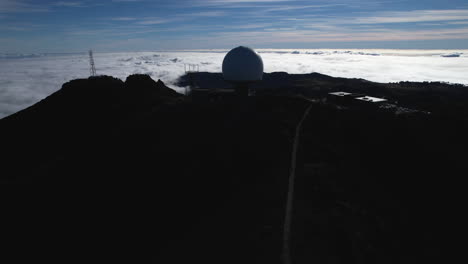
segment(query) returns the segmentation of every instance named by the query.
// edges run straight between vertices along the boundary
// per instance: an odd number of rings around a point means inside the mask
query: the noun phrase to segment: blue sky
[[[257,48],[390,48],[459,49],[468,48],[468,0],[421,0],[417,1],[341,0],[312,1],[289,0],[166,0],[157,1],[145,0],[84,0],[64,1],[42,0],[0,0],[0,53],[27,52],[80,52],[91,48],[97,51],[140,51],[186,49],[226,49],[241,45],[248,45]]]

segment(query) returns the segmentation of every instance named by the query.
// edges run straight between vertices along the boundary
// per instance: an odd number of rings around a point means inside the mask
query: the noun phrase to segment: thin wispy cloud
[[[138,19],[134,17],[113,17],[115,18],[111,18],[111,20],[116,21],[134,21]]]
[[[143,17],[139,18],[131,17],[126,17],[112,18],[112,20],[119,21],[132,21],[136,24],[143,25],[156,25],[163,24],[172,23],[180,21],[184,21],[191,20],[202,17],[221,17],[227,14],[223,11],[205,11],[207,12],[186,13],[182,13],[173,15],[169,17]]]
[[[272,4],[285,3],[295,2],[297,0],[199,0],[195,1],[191,1],[190,4],[194,6],[225,7],[223,8],[236,7],[248,7],[253,5],[251,4],[264,4],[261,6],[264,6],[268,4]]]
[[[11,31],[27,31],[31,29],[27,27],[15,26],[0,26],[0,30]]]
[[[468,9],[461,8],[458,0],[454,3],[448,1],[441,9],[441,4],[436,0],[425,0],[433,4],[412,1],[346,0],[327,1],[323,0],[308,1],[302,0],[180,0],[176,1],[164,0],[159,1],[143,0],[43,0],[40,6],[34,0],[0,0],[0,17],[1,21],[0,34],[16,39],[19,45],[0,46],[0,51],[28,49],[34,45],[42,45],[43,50],[61,48],[65,45],[78,46],[89,46],[107,42],[118,50],[118,43],[130,44],[124,39],[146,39],[148,43],[152,42],[165,43],[170,47],[178,47],[184,43],[191,48],[194,38],[200,39],[198,48],[229,47],[234,43],[247,42],[269,47],[306,47],[307,43],[328,42],[334,45],[347,45],[351,42],[365,46],[391,47],[391,41],[418,48],[419,43],[410,41],[426,40],[434,47],[441,45],[451,46],[453,42],[460,47],[468,45],[468,38],[463,30],[468,24]],[[22,30],[24,23],[47,25],[37,30],[32,34]],[[133,42],[136,50],[146,46],[143,42]],[[442,42],[440,39],[455,40]]]
[[[224,11],[208,11],[196,13],[180,13],[168,18],[153,17],[139,18],[131,17],[113,18],[113,20],[127,21],[140,26],[148,26],[163,25],[180,21],[191,21],[190,25],[176,26],[176,25],[166,28],[153,28],[123,31],[119,30],[108,29],[105,34],[118,35],[144,34],[154,32],[181,32],[182,34],[205,32],[200,36],[194,36],[202,42],[214,42],[226,45],[243,41],[260,45],[265,45],[269,43],[307,43],[330,42],[395,41],[428,40],[455,39],[463,39],[468,38],[468,30],[464,28],[437,28],[433,29],[415,28],[402,29],[386,28],[382,24],[423,22],[428,21],[428,15],[432,14],[431,21],[455,22],[464,25],[463,21],[458,21],[468,15],[468,10],[417,10],[405,12],[384,12],[371,14],[361,13],[357,17],[349,16],[336,17],[294,18],[280,18],[273,22],[267,23],[250,23],[227,25],[211,25],[197,24],[198,20],[193,19],[197,17],[213,17],[224,16],[231,13]],[[194,35],[188,39],[193,40]],[[180,38],[185,38],[183,34]]]
[[[54,4],[55,6],[64,7],[83,7],[86,5],[84,4],[86,3],[77,1],[75,2],[63,1],[59,1]]]
[[[340,32],[325,32],[309,30],[278,30],[274,32],[269,31],[235,32],[226,32],[215,34],[205,38],[200,36],[199,40],[211,41],[215,40],[229,42],[235,40],[245,41],[250,43],[254,43],[258,45],[264,45],[268,42],[281,43],[293,42],[302,43],[311,43],[337,41],[349,42],[364,41],[396,41],[446,39],[463,39],[468,38],[468,26],[467,28],[453,29],[427,30],[386,30],[382,29],[369,32],[362,32],[346,29]]]
[[[274,26],[274,23],[259,23],[255,24],[239,25],[223,26],[223,28],[228,29],[253,29],[266,28],[270,28]]]
[[[468,24],[468,21],[453,21],[451,22],[446,22],[446,24],[455,25],[463,25]]]
[[[218,3],[222,4],[237,3],[269,3],[288,2],[292,2],[297,0],[206,0],[202,2],[209,3]]]
[[[227,14],[227,12],[223,11],[204,11],[206,12],[202,12],[190,13],[181,14],[178,16],[191,17],[218,17],[223,16]]]
[[[322,5],[308,5],[292,6],[288,5],[284,6],[278,6],[266,8],[262,10],[258,11],[264,13],[275,12],[280,12],[291,11],[300,10],[311,9],[315,9],[332,8],[342,6],[347,6],[347,4],[324,4]]]
[[[49,11],[49,8],[43,5],[37,4],[33,4],[29,2],[20,0],[3,0],[1,1],[0,2],[0,13],[14,13],[35,12],[42,12]]]
[[[145,0],[112,0],[112,2],[118,2],[116,3],[121,2],[141,2]]]
[[[355,19],[352,23],[365,24],[393,23],[407,23],[422,22],[439,21],[462,20],[468,20],[468,10],[415,10],[413,11],[385,12],[383,12],[375,16],[364,17]]]
[[[147,18],[140,21],[136,22],[136,24],[145,25],[154,25],[170,23],[179,20],[177,19],[169,19],[151,18]]]

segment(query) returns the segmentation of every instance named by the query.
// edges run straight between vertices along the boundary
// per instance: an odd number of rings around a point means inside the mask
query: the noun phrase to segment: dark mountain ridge
[[[132,75],[124,82],[109,75],[67,82],[60,90],[38,103],[0,121],[2,173],[0,177],[4,183],[30,183],[139,184],[145,186],[130,190],[124,187],[129,205],[108,203],[120,212],[129,210],[133,214],[118,219],[122,230],[129,232],[133,226],[155,240],[149,244],[140,242],[145,254],[156,260],[174,263],[201,260],[210,263],[228,262],[280,263],[281,259],[282,230],[292,147],[296,126],[307,108],[312,107],[300,134],[292,241],[294,262],[367,263],[399,263],[434,262],[444,258],[443,244],[451,240],[449,227],[458,228],[455,208],[460,207],[461,181],[467,170],[465,161],[468,147],[467,100],[466,87],[441,83],[413,83],[381,84],[359,79],[335,78],[320,74],[290,75],[282,72],[264,75],[264,81],[256,84],[257,97],[240,97],[230,92],[197,100],[195,96],[183,96],[145,75]],[[391,103],[386,106],[343,105],[329,100],[327,93],[335,91],[344,91],[388,98]],[[181,77],[179,85],[185,86],[191,82],[201,88],[230,88],[220,80],[220,74],[200,73]],[[92,237],[97,228],[89,223],[87,234]],[[97,206],[96,200],[87,200],[89,208]]]

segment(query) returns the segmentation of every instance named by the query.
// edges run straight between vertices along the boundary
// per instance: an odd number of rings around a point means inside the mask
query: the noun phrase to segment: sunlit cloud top
[[[387,48],[442,49],[464,48],[468,46],[468,5],[466,0],[438,1],[437,0],[401,1],[362,0],[319,0],[315,1],[285,0],[164,0],[157,1],[143,0],[82,0],[66,1],[0,0],[0,52],[68,52],[81,51],[92,48],[98,51],[121,51],[230,48],[239,45],[248,45],[258,48]]]

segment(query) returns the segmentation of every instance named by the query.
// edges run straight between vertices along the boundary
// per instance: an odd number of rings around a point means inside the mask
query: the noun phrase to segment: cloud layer
[[[264,60],[265,72],[283,71],[290,73],[306,73],[317,72],[337,77],[360,78],[378,82],[419,81],[442,81],[456,83],[468,84],[468,50],[288,50],[267,49],[258,51]],[[0,54],[0,70],[2,74],[0,78],[0,118],[11,114],[35,103],[59,89],[64,82],[78,78],[85,78],[89,76],[89,64],[87,54],[54,55],[34,54]],[[227,50],[199,50],[197,51],[161,52],[95,53],[95,61],[98,74],[115,76],[124,80],[129,75],[135,73],[149,74],[155,80],[160,79],[176,90],[183,91],[184,88],[173,86],[178,77],[184,74],[184,64],[199,64],[200,71],[215,72],[220,72],[223,59]]]

